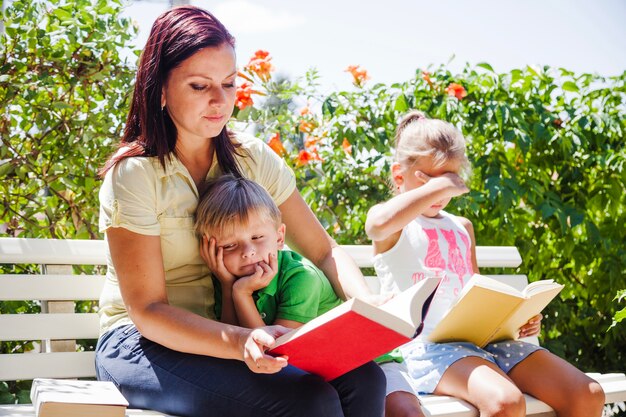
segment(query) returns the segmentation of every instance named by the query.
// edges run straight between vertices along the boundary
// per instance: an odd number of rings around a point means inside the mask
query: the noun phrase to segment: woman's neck
[[[176,146],[176,153],[178,158],[187,169],[189,173],[192,177],[197,188],[200,190],[210,169],[212,164],[214,148],[212,139],[205,141],[201,141],[189,143],[188,141],[178,140]]]

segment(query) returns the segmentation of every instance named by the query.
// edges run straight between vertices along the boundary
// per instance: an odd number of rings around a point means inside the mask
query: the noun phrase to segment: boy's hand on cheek
[[[269,254],[269,263],[262,261],[257,264],[254,273],[248,276],[239,278],[233,286],[234,290],[238,292],[244,292],[251,295],[253,292],[266,287],[272,280],[275,277],[278,270],[276,254]]]
[[[223,247],[217,247],[216,239],[212,237],[210,239],[203,235],[200,251],[201,256],[211,271],[222,285],[233,285],[237,278],[227,270],[223,261]]]

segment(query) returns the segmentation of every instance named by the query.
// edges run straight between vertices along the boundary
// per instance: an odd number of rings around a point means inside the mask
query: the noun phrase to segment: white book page
[[[544,280],[536,281],[531,283],[525,288],[524,293],[527,297],[555,288],[562,287],[562,285],[555,283],[553,279]]]
[[[423,305],[434,292],[441,279],[437,277],[429,277],[412,286],[406,290],[394,296],[391,300],[380,306],[381,310],[388,312],[398,317],[411,324],[414,329],[418,328],[422,322]]]

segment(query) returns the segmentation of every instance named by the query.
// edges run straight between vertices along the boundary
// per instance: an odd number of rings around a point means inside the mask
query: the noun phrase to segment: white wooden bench
[[[34,239],[0,238],[0,264],[40,264],[40,274],[16,275],[0,275],[0,301],[25,300],[34,300],[41,303],[42,314],[0,314],[0,341],[38,341],[39,349],[35,352],[20,354],[0,354],[0,381],[28,380],[38,377],[62,378],[95,377],[94,352],[77,352],[75,339],[96,339],[98,335],[98,318],[96,313],[74,313],[75,300],[97,300],[104,281],[104,276],[72,275],[72,265],[105,265],[105,241]],[[421,397],[425,413],[430,416],[464,417],[477,416],[476,410],[465,402],[451,397],[435,396]],[[518,267],[521,263],[521,257],[515,247],[477,247],[477,255],[479,267]],[[626,400],[626,377],[621,373],[611,374],[591,374],[604,388],[608,404]],[[360,267],[372,267],[371,247],[346,245],[344,247]],[[31,405],[0,405],[0,417],[34,417],[34,411]],[[550,416],[555,414],[547,405],[527,395],[527,415]],[[527,279],[522,275],[500,275],[496,277],[520,288],[526,285]],[[126,416],[167,417],[166,414],[143,410],[128,410]],[[368,284],[376,289],[377,281],[372,277],[368,277]]]

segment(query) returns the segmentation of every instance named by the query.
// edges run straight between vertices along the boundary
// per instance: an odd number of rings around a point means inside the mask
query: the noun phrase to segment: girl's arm
[[[201,317],[186,310],[169,305],[165,285],[165,277],[159,236],[148,236],[135,233],[123,228],[109,228],[106,233],[113,264],[117,274],[121,293],[130,318],[143,336],[155,342],[174,350],[222,358],[243,360],[253,372],[276,373],[287,364],[284,358],[275,358],[264,354],[264,349],[274,344],[274,338],[287,330],[278,327],[252,330],[224,324]]]
[[[469,234],[471,245],[471,257],[473,273],[479,273],[476,254],[476,242],[474,230],[473,225],[470,220],[464,217],[458,216],[457,217],[465,228]]]
[[[466,193],[468,190],[463,181],[456,173],[446,173],[437,177],[430,177],[420,171],[415,171],[414,174],[422,185],[410,190],[400,193],[389,200],[372,207],[368,213],[365,228],[368,237],[375,242],[383,241],[398,233],[416,217],[424,212],[431,206],[439,201]]]
[[[367,285],[360,270],[353,260],[327,233],[296,189],[279,208],[282,214],[282,220],[286,225],[288,246],[312,261],[328,278],[335,292],[340,298],[353,297],[359,297],[374,303],[380,303],[384,299],[376,295],[372,294]]]

